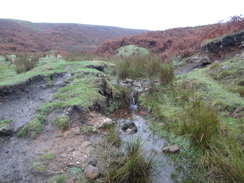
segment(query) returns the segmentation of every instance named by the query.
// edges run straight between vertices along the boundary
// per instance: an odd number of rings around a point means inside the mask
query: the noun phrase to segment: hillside
[[[0,52],[43,52],[51,50],[56,50],[64,52],[84,52],[92,48],[94,48],[106,40],[113,39],[125,36],[130,36],[141,33],[146,32],[145,30],[141,30],[127,29],[115,27],[106,26],[86,25],[82,24],[50,23],[33,23],[26,21],[6,19],[0,19]]]
[[[146,48],[150,50],[155,53],[159,54],[160,58],[164,60],[169,62],[175,59],[180,60],[185,57],[191,56],[191,55],[196,53],[199,49],[204,40],[216,38],[217,37],[228,33],[237,32],[244,30],[244,18],[236,16],[231,18],[231,20],[225,23],[221,23],[209,25],[194,27],[176,28],[163,31],[148,32],[139,35],[135,35],[130,37],[125,37],[114,40],[107,41],[94,50],[93,49],[93,53],[97,54],[101,54],[106,56],[111,55],[116,53],[118,49],[122,46],[129,45],[135,45]]]

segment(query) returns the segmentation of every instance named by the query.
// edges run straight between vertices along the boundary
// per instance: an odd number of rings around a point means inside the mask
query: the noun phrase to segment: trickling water
[[[156,164],[156,175],[153,175],[153,182],[156,183],[174,183],[174,182],[171,178],[171,174],[175,172],[175,168],[172,161],[168,159],[166,155],[162,152],[162,149],[165,145],[165,140],[157,135],[153,134],[147,121],[142,117],[133,113],[137,110],[137,106],[135,102],[134,94],[134,90],[131,94],[130,109],[132,113],[132,117],[129,119],[119,119],[117,124],[116,129],[120,134],[121,140],[122,138],[122,150],[124,153],[126,144],[137,139],[141,140],[143,145],[143,151],[144,149],[145,156],[152,154],[154,154],[154,160]],[[137,128],[137,132],[133,134],[129,134],[122,130],[122,127],[126,124],[130,124],[128,123],[133,123],[135,124]]]
[[[134,112],[135,111],[138,109],[137,103],[136,105],[134,94],[134,89],[131,93],[130,98],[130,109],[133,114]]]

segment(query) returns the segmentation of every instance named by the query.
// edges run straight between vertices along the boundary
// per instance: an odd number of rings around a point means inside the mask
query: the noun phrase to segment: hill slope
[[[194,27],[178,28],[162,31],[148,32],[143,34],[126,37],[106,42],[94,50],[93,49],[93,53],[106,55],[110,55],[115,54],[118,49],[122,46],[129,45],[135,45],[147,48],[153,52],[159,54],[162,60],[171,61],[175,58],[180,59],[190,56],[198,51],[203,41],[207,39],[211,39],[229,33],[244,30],[244,18],[236,16],[226,23],[222,23],[210,25]]]
[[[78,24],[68,24],[64,23],[60,24],[54,23],[32,23],[27,21],[15,20],[4,19],[0,19],[0,52],[38,52],[52,50],[56,50],[70,52],[83,52],[95,47],[105,41],[109,39],[113,39],[125,36],[130,36],[141,33],[146,32],[146,30],[141,30],[127,29],[115,27]]]

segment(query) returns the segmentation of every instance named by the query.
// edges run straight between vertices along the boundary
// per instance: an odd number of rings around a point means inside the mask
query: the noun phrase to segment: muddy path
[[[52,77],[52,86],[47,86],[47,81],[44,76],[37,76],[29,80],[27,83],[21,84],[21,87],[17,86],[13,87],[6,87],[1,89],[2,93],[5,92],[5,95],[0,96],[0,121],[6,119],[10,119],[12,122],[12,127],[15,132],[29,122],[33,118],[36,113],[36,109],[43,103],[52,101],[52,96],[56,93],[57,89],[64,85],[64,81],[70,77],[70,73],[63,73],[61,74],[54,74]]]

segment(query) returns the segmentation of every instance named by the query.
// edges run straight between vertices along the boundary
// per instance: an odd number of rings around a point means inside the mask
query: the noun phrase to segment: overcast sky
[[[0,18],[4,18],[19,19],[34,22],[70,23],[76,23],[100,25],[118,26],[118,27],[142,29],[155,30],[163,30],[171,28],[201,25],[216,23],[221,20],[228,20],[231,16],[244,14],[244,0],[1,0]]]

